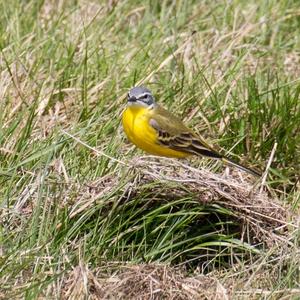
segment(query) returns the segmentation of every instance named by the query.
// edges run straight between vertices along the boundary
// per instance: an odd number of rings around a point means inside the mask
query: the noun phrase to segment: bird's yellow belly
[[[138,147],[143,150],[151,154],[160,156],[181,158],[190,155],[183,152],[173,150],[157,143],[157,134],[156,130],[149,125],[149,113],[146,108],[142,108],[128,107],[124,112],[122,118],[123,127],[126,134],[129,140]]]

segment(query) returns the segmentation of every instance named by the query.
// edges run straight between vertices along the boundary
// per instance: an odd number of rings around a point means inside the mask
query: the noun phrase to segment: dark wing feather
[[[198,136],[181,122],[182,121],[164,109],[160,106],[156,106],[153,111],[153,115],[149,122],[152,127],[156,130],[157,134],[158,143],[167,147],[174,150],[196,155],[201,155],[213,158],[221,159],[223,162],[236,167],[253,175],[260,176],[260,173],[256,171],[239,164],[221,155],[215,151],[199,136]]]
[[[253,175],[257,176],[261,176],[259,172],[256,171],[239,164],[223,156],[217,152],[212,149],[200,136],[198,136],[191,130],[182,123],[178,118],[159,106],[155,106],[152,117],[149,122],[152,127],[156,130],[158,143],[167,147],[174,150],[183,152],[191,154],[208,156],[208,157],[221,159],[223,162],[236,167]]]
[[[223,158],[220,154],[211,149],[202,139],[195,134],[188,128],[176,117],[172,115],[167,111],[160,107],[157,107],[152,117],[149,122],[150,124],[157,132],[158,143],[167,147],[174,150],[196,155],[202,155],[213,158]]]

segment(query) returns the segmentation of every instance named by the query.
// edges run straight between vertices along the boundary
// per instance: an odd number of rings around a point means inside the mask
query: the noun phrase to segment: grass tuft
[[[77,298],[139,297],[147,299],[159,297],[191,299],[216,295],[220,298],[299,298],[299,233],[296,216],[299,212],[300,120],[299,15],[298,1],[270,1],[258,4],[254,1],[147,1],[14,1],[0,1],[0,278],[0,298]],[[127,142],[120,124],[120,117],[125,105],[127,91],[136,84],[148,85],[160,104],[175,113],[223,153],[249,166],[263,170],[270,161],[264,182],[255,182],[245,174],[223,168],[218,162],[202,159],[180,161],[145,157]]]

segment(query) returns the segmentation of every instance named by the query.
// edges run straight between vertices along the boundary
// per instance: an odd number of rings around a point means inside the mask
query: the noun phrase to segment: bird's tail
[[[188,136],[181,135],[180,139],[181,138],[179,146],[177,144],[176,147],[172,145],[173,149],[181,151],[184,151],[188,153],[196,155],[209,157],[215,159],[219,159],[224,163],[235,167],[242,170],[255,176],[261,177],[262,175],[258,172],[257,171],[244,166],[230,159],[223,156],[219,153],[210,148],[202,139],[198,138],[192,137],[188,134]],[[189,142],[187,146],[185,145],[186,143],[185,139],[188,139],[188,143]],[[177,142],[178,140],[180,138],[177,138]],[[170,142],[168,139],[168,143]]]
[[[235,167],[246,172],[258,177],[260,177],[263,175],[257,171],[244,166],[230,159],[223,157],[221,159],[224,164],[227,164]]]

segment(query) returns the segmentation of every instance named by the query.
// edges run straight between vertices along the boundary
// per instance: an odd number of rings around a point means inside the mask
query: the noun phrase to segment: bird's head
[[[150,109],[154,107],[155,103],[155,100],[150,90],[142,86],[138,86],[131,89],[128,94],[128,105],[138,105],[143,106]]]

